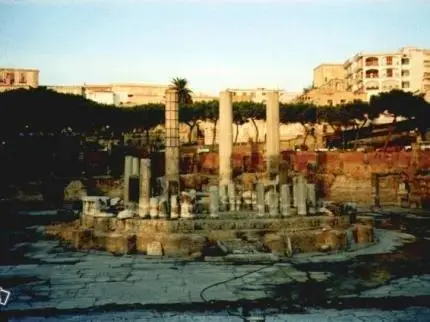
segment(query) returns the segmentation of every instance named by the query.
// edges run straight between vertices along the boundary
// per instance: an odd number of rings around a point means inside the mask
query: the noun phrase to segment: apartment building
[[[329,64],[325,63],[321,64],[314,68],[313,73],[313,87],[318,88],[322,86],[328,82],[335,79],[344,79],[346,75],[346,71],[343,64]]]
[[[265,88],[257,88],[255,89],[229,89],[232,93],[232,98],[233,102],[244,102],[248,101],[258,103],[264,103],[266,99],[266,94],[269,89]],[[279,90],[279,99],[280,103],[288,103],[293,101],[300,93],[295,93],[283,91],[284,90]]]
[[[69,86],[48,86],[49,89],[62,93],[67,94],[81,95],[89,99],[102,104],[114,105],[126,107],[154,103],[163,103],[165,92],[169,85],[136,84],[109,84],[105,85],[89,84],[83,84],[85,85]]]
[[[297,102],[310,103],[314,104],[318,106],[335,106],[345,104],[351,102],[355,100],[360,100],[365,101],[367,98],[364,93],[348,91],[347,88],[347,81],[344,79],[332,79],[327,82],[319,87],[315,87],[306,91],[296,99]]]
[[[195,102],[206,102],[216,100],[218,100],[218,97],[216,96],[208,95],[204,93],[198,92],[193,92],[191,93],[192,101]]]
[[[26,69],[4,68],[0,68],[0,92],[22,88],[26,88],[27,89],[33,87],[39,87],[39,70],[33,69]]]
[[[393,89],[399,89],[418,93],[421,92],[426,92],[430,90],[430,50],[411,47],[407,47],[395,52],[375,53],[360,53],[345,62],[344,67],[346,71],[347,90],[355,92],[365,93],[368,99],[372,96],[384,91],[389,91]]]

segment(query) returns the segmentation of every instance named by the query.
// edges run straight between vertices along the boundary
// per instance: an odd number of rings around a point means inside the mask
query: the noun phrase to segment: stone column
[[[179,135],[179,103],[178,92],[173,88],[168,88],[165,93],[165,129],[166,133],[165,140],[165,176],[170,191],[174,194],[179,194],[179,150],[180,146]]]
[[[298,202],[297,196],[298,194],[298,178],[299,177],[295,176],[293,178],[293,207],[296,208],[297,208]]]
[[[134,211],[138,210],[139,194],[139,185],[140,166],[140,162],[139,158],[135,157],[132,157],[131,170],[131,174],[129,178],[129,203],[133,202],[133,207]]]
[[[270,216],[278,216],[279,214],[279,203],[278,194],[275,186],[273,186],[270,191],[269,194],[269,212]]]
[[[216,218],[217,216],[218,218],[219,210],[219,190],[217,186],[211,186],[209,190],[210,194],[210,217]]]
[[[219,140],[219,178],[220,186],[224,186],[229,184],[232,180],[232,167],[231,163],[233,144],[233,120],[232,97],[232,93],[228,91],[220,92],[219,109],[219,125],[220,129]]]
[[[316,185],[313,183],[308,183],[307,186],[307,195],[308,211],[310,215],[315,215],[316,211]]]
[[[305,216],[307,213],[306,205],[307,193],[307,185],[305,179],[303,175],[299,175],[298,179],[297,188],[297,214],[300,215]]]
[[[181,199],[181,203],[180,208],[181,206],[181,218],[190,219],[194,218],[195,216],[193,212],[193,204],[191,199],[189,195],[185,194],[183,194]]]
[[[151,198],[150,199],[150,217],[153,219],[158,218],[158,199],[159,198],[153,197]]]
[[[168,200],[164,198],[161,198],[158,202],[158,217],[161,218],[166,218],[168,215]]]
[[[142,159],[140,162],[140,169],[139,192],[139,216],[142,217],[149,215],[150,204],[151,192],[151,159]]]
[[[229,201],[227,189],[228,186],[226,185],[220,185],[219,188],[219,192],[221,208],[221,211],[228,211],[229,205]]]
[[[269,179],[273,180],[279,173],[280,147],[280,132],[279,109],[279,93],[276,91],[268,91],[266,94],[266,131],[267,135],[266,148],[267,172],[269,176]]]
[[[264,185],[261,183],[257,183],[256,186],[256,195],[257,211],[257,215],[260,216],[264,216],[265,214],[265,192]]]
[[[236,197],[235,184],[232,182],[228,184],[228,192],[229,208],[230,212],[235,211],[236,207]]]
[[[132,173],[132,161],[133,157],[131,156],[127,156],[125,157],[124,170],[124,195],[123,197],[124,201],[124,205],[127,205],[129,202],[129,179]]]
[[[139,160],[140,159],[136,157],[132,157],[132,158],[131,175],[134,176],[139,177],[140,167]]]
[[[280,194],[281,212],[282,216],[289,216],[290,214],[291,199],[290,198],[290,186],[286,184],[282,184],[280,188]]]
[[[179,218],[179,211],[178,196],[176,195],[172,195],[170,198],[170,217],[171,219],[175,219]]]

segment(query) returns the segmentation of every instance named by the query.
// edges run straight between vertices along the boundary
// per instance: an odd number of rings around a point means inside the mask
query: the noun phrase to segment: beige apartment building
[[[67,94],[81,95],[86,97],[86,98],[102,104],[114,105],[128,107],[139,105],[164,103],[164,97],[166,89],[170,86],[166,85],[138,84],[115,84],[101,85],[85,84],[81,86],[48,86],[48,88],[57,92]],[[197,92],[192,92],[191,95],[194,102],[210,101],[219,98],[216,97]]]
[[[357,93],[347,90],[347,81],[344,79],[332,79],[327,82],[319,87],[313,88],[305,92],[297,98],[296,102],[310,103],[314,104],[318,106],[335,106],[344,104],[358,100],[366,101],[368,99],[364,93]]]
[[[258,103],[264,103],[266,99],[266,94],[269,89],[265,88],[258,88],[256,89],[229,89],[232,93],[232,98],[233,102],[246,102],[248,101]],[[288,103],[293,101],[300,93],[295,93],[283,91],[284,90],[279,90],[279,99],[280,103]]]
[[[213,96],[198,92],[193,92],[191,93],[192,101],[195,102],[206,102],[216,100],[218,100],[218,98],[217,96]]]
[[[33,69],[26,69],[4,68],[0,68],[0,92],[22,88],[26,88],[27,89],[33,87],[39,87],[39,70]]]
[[[57,92],[67,94],[81,95],[86,97],[86,98],[102,104],[114,105],[126,107],[154,103],[164,103],[164,95],[168,85],[136,84],[111,84],[105,85],[85,84],[81,86],[48,86],[48,88]]]
[[[416,93],[421,93],[430,91],[430,50],[411,47],[407,47],[395,52],[377,53],[360,53],[345,62],[344,67],[346,71],[347,90],[355,92],[361,92],[366,94],[368,99],[373,95],[394,89],[399,89]]]
[[[335,79],[344,79],[346,75],[346,71],[343,64],[331,64],[325,63],[321,64],[314,68],[313,73],[313,87],[318,88],[322,86],[328,82]]]

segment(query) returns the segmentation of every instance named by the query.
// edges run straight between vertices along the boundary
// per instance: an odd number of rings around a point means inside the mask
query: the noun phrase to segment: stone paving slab
[[[185,313],[173,312],[159,313],[151,311],[134,310],[125,312],[90,313],[71,315],[58,315],[54,317],[37,317],[11,318],[10,321],[39,322],[70,321],[68,322],[87,321],[97,322],[114,321],[130,321],[145,322],[149,321],[160,322],[186,322],[190,321],[205,322],[240,322],[244,320],[240,317],[232,316],[224,312],[215,313],[211,312],[195,313]],[[333,322],[331,321],[360,322],[389,321],[413,322],[430,321],[430,308],[413,307],[400,311],[385,311],[369,309],[365,310],[317,310],[311,309],[305,314],[277,314],[266,316],[266,322],[292,322],[296,321],[317,322]]]
[[[203,262],[189,262],[173,259],[149,259],[139,255],[113,256],[105,252],[74,252],[62,249],[62,253],[49,253],[60,244],[54,241],[40,241],[33,243],[29,255],[50,254],[39,264],[6,265],[0,267],[0,280],[12,280],[19,276],[31,279],[22,282],[16,281],[9,289],[12,293],[8,306],[0,309],[5,311],[24,310],[44,308],[70,309],[89,308],[111,304],[169,304],[201,302],[200,291],[216,282],[229,281],[224,284],[215,286],[205,291],[204,296],[209,300],[236,301],[240,299],[257,299],[267,297],[268,287],[280,284],[307,282],[309,277],[315,282],[321,282],[331,277],[328,272],[303,272],[296,269],[294,264],[329,261],[333,262],[348,260],[357,254],[385,252],[402,244],[402,236],[393,232],[378,231],[377,236],[380,240],[380,244],[352,252],[337,254],[299,256],[292,258],[292,263],[276,263],[268,266],[247,264],[242,265],[224,264],[214,264]],[[404,280],[400,279],[387,286],[357,294],[364,297],[379,296],[405,296],[430,295],[430,275],[423,275]]]
[[[384,285],[380,287],[362,292],[358,295],[349,295],[348,298],[355,297],[373,298],[386,297],[401,297],[430,296],[430,274],[424,274],[426,275],[415,276],[407,278],[402,278],[391,281],[388,285]]]

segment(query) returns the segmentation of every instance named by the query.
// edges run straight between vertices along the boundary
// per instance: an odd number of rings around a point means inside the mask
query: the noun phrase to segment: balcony
[[[365,74],[365,78],[369,79],[370,78],[379,78],[379,71],[375,69],[369,69],[371,70],[367,70]]]
[[[369,81],[365,83],[365,86],[364,86],[367,91],[375,90],[379,90],[380,86],[378,81]]]
[[[402,58],[401,63],[403,65],[409,65],[410,61],[409,58]]]
[[[365,66],[368,67],[375,66],[379,66],[379,61],[377,57],[369,57],[367,58],[366,58],[365,62]]]
[[[364,88],[367,90],[365,91],[375,91],[379,90],[379,86],[372,86]]]

